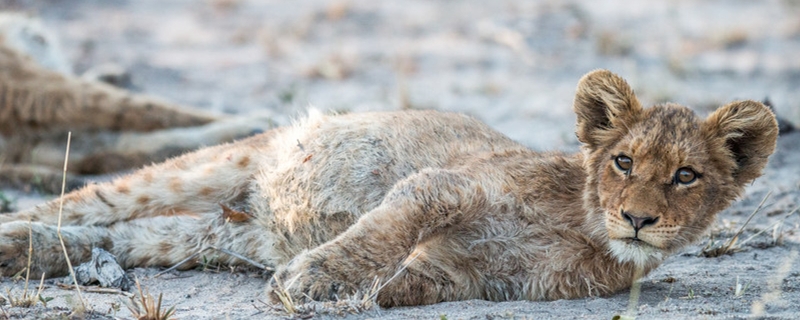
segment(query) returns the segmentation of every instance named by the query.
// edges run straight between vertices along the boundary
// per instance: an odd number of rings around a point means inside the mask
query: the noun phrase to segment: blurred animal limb
[[[34,183],[39,190],[50,192],[59,191],[67,131],[73,131],[73,140],[69,171],[73,175],[71,187],[83,185],[80,175],[96,175],[136,168],[206,146],[230,141],[264,131],[271,126],[268,119],[236,117],[214,114],[179,105],[145,95],[133,93],[106,83],[74,75],[59,48],[57,39],[35,18],[16,13],[0,13],[0,187],[19,188]]]

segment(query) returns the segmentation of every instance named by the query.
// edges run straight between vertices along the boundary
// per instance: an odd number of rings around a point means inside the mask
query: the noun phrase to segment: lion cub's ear
[[[579,82],[574,103],[574,110],[577,115],[576,135],[579,140],[593,149],[600,146],[609,145],[618,139],[634,123],[639,121],[642,112],[642,108],[633,91],[624,79],[606,70],[597,70],[584,75]]]
[[[704,132],[712,152],[728,156],[726,165],[731,166],[735,183],[740,186],[748,183],[761,175],[761,171],[767,163],[768,158],[775,150],[778,133],[778,124],[772,111],[762,103],[750,100],[733,102],[721,107],[711,114],[705,121]]]

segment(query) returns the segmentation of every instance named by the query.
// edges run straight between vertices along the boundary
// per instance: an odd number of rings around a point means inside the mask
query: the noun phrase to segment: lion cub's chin
[[[659,264],[663,261],[664,253],[659,249],[643,241],[637,241],[630,239],[610,239],[609,244],[611,253],[622,263],[631,262],[640,267],[654,266]]]

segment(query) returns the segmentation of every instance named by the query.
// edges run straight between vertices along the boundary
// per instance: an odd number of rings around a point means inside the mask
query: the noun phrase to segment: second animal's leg
[[[4,164],[0,166],[0,187],[5,188],[11,188],[21,190],[34,190],[46,193],[57,194],[60,192],[62,185],[63,172],[62,170],[49,167],[32,165],[25,165],[21,164],[15,165]],[[80,177],[68,173],[65,188],[66,191],[74,190],[86,185],[87,181]]]
[[[92,175],[110,173],[137,168],[153,163],[161,162],[173,157],[205,147],[234,141],[267,131],[273,126],[269,119],[256,117],[230,117],[207,124],[189,127],[169,128],[145,132],[129,131],[111,132],[107,131],[91,132],[76,132],[72,137],[68,170],[75,173]],[[5,150],[8,162],[54,168],[58,173],[62,171],[66,144],[66,133],[44,136],[34,141],[17,138],[8,139]],[[26,155],[14,158],[13,154],[24,154]]]
[[[218,116],[180,106],[146,96],[133,94],[129,92],[103,83],[85,80],[71,75],[66,75],[43,68],[18,49],[0,44],[0,96],[5,97],[0,103],[0,134],[10,136],[20,133],[30,133],[34,131],[57,132],[91,130],[126,131],[147,131],[173,127],[181,127],[205,124],[217,120]]]
[[[123,132],[112,134],[104,133],[99,141],[90,141],[84,144],[82,158],[75,162],[73,171],[83,174],[98,174],[116,172],[145,165],[150,163],[163,161],[171,157],[208,146],[221,144],[244,138],[270,130],[273,125],[269,119],[254,117],[232,117],[199,126],[166,129],[149,132]]]

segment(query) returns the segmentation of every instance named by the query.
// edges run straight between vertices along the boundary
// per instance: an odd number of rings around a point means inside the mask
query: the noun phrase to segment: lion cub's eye
[[[626,172],[626,173],[630,171],[631,170],[633,161],[630,157],[622,155],[620,155],[615,158],[615,164],[618,169]]]
[[[697,179],[697,175],[692,169],[688,168],[679,168],[675,174],[675,178],[674,179],[676,183],[687,185],[692,183]]]

